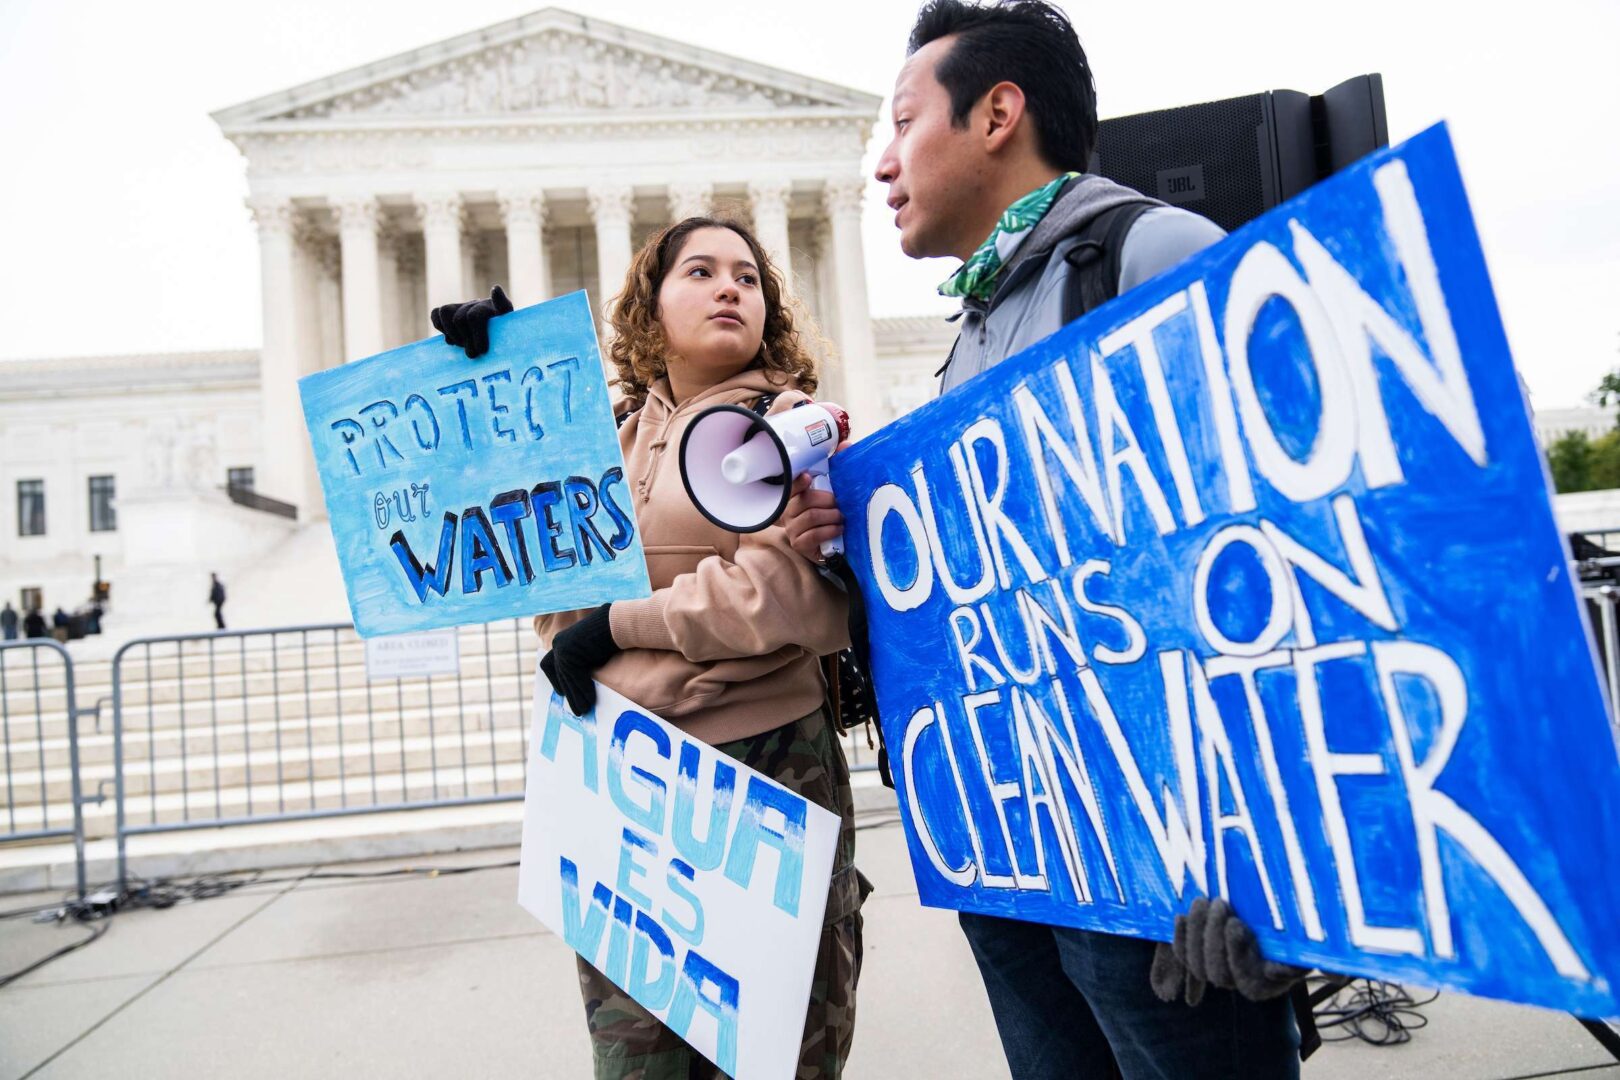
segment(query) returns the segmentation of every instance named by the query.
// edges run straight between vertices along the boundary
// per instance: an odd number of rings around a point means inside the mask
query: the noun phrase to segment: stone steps
[[[208,791],[217,786],[227,790],[275,776],[288,785],[312,776],[319,778],[382,776],[465,760],[469,763],[522,760],[526,731],[509,722],[498,729],[486,723],[462,727],[452,721],[448,726],[441,722],[433,733],[399,735],[317,744],[299,737],[284,740],[279,757],[273,747],[261,752],[222,751],[126,762],[124,782],[126,797],[160,793]],[[20,807],[40,803],[42,787],[45,801],[69,807],[72,770],[66,766],[12,775],[11,798]],[[87,795],[113,791],[116,768],[111,761],[80,767],[82,791]]]
[[[170,703],[207,697],[206,687],[211,678],[221,695],[251,695],[302,688],[304,684],[323,689],[366,682],[364,646],[358,641],[333,650],[329,644],[319,647],[257,651],[240,658],[234,651],[218,656],[210,669],[206,657],[181,663],[158,657],[149,666],[137,652],[122,665],[122,690],[126,702]],[[5,690],[0,695],[0,715],[39,717],[52,722],[64,720],[66,707],[65,681],[58,663],[53,670],[41,669],[36,680],[31,670],[18,671],[14,661],[8,669]],[[539,645],[531,634],[514,640],[510,633],[499,633],[488,642],[464,633],[459,657],[466,678],[487,671],[497,676],[532,669]],[[98,699],[112,697],[111,667],[98,673],[75,665],[75,689],[81,706],[90,706]]]
[[[525,765],[520,754],[491,768],[486,755],[480,763],[475,756],[464,768],[459,760],[441,761],[437,769],[425,767],[376,774],[374,787],[371,775],[307,777],[307,760],[295,783],[285,771],[279,784],[273,771],[264,782],[256,772],[253,784],[225,788],[163,791],[156,794],[126,794],[126,819],[131,825],[166,824],[289,813],[411,801],[435,801],[504,792],[521,792]],[[19,831],[37,828],[47,821],[58,826],[71,819],[67,803],[44,805],[36,803],[16,807],[14,828]],[[116,810],[110,789],[104,802],[87,804],[82,812],[87,839],[114,835]],[[9,818],[0,817],[0,824],[9,824]]]
[[[284,719],[279,724],[273,715],[221,716],[216,726],[206,717],[182,730],[177,724],[148,730],[144,722],[127,722],[123,737],[125,759],[134,767],[151,759],[212,754],[218,749],[243,752],[264,751],[307,740],[320,744],[365,740],[369,734],[425,734],[431,726],[459,723],[461,714],[453,708],[445,711],[442,698],[436,698],[433,711],[424,704],[399,709],[392,689],[369,715],[364,711],[326,714],[294,723]],[[40,739],[30,736],[10,742],[10,753],[18,771],[44,768],[66,768],[70,762],[70,747],[66,733]],[[465,703],[466,723],[493,726],[527,724],[532,706],[532,687],[526,680],[522,699],[514,690],[511,697],[489,702]],[[81,768],[113,763],[115,738],[109,721],[97,732],[88,723],[78,739]],[[0,762],[4,761],[4,748],[0,746]]]

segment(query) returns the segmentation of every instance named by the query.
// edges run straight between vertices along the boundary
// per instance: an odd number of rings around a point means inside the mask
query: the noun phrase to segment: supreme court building
[[[478,297],[500,282],[519,307],[583,288],[598,311],[618,291],[634,250],[658,227],[712,209],[749,220],[828,341],[820,395],[847,405],[861,433],[928,399],[954,330],[942,318],[871,318],[861,237],[862,158],[879,115],[880,97],[552,8],[223,109],[213,119],[245,158],[251,216],[261,250],[262,351],[9,362],[0,389],[0,592],[15,605],[22,590],[42,589],[46,610],[85,599],[97,555],[119,598],[159,606],[184,575],[268,573],[299,530],[327,529],[295,382],[304,375],[428,336],[431,306]],[[275,596],[291,582],[266,581],[260,591]],[[284,578],[309,560],[288,556]]]
[[[263,304],[261,493],[305,507],[319,504],[294,383],[299,376],[426,336],[430,307],[478,296],[500,281],[518,306],[584,288],[598,309],[619,290],[635,248],[669,221],[719,208],[744,216],[837,348],[822,391],[873,426],[879,398],[861,238],[862,158],[881,98],[554,9],[546,10],[223,110],[213,117],[245,158],[261,253]]]

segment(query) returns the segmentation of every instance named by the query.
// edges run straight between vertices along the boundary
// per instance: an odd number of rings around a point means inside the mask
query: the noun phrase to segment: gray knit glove
[[[1284,995],[1311,970],[1268,960],[1261,955],[1255,935],[1224,899],[1196,898],[1187,913],[1176,918],[1173,943],[1158,943],[1149,976],[1155,994],[1167,1003],[1183,996],[1188,1005],[1198,1005],[1208,984],[1235,991],[1251,1001],[1263,1001]]]

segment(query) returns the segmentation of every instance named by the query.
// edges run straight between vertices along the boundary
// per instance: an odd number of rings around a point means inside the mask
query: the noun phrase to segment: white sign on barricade
[[[598,684],[596,708],[577,718],[537,672],[534,722],[530,746],[518,902],[607,977],[736,1080],[779,1080],[795,1074],[840,823],[835,815]]]
[[[369,638],[365,640],[366,673],[368,681],[459,673],[459,634],[455,628],[440,630]]]

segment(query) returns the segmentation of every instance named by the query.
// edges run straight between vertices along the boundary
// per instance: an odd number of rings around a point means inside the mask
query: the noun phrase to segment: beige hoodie
[[[846,597],[791,547],[780,524],[739,536],[710,523],[692,504],[681,479],[677,456],[684,429],[699,412],[718,404],[752,405],[765,393],[779,393],[769,412],[790,408],[807,397],[776,382],[764,370],[750,369],[675,406],[666,379],[651,386],[645,405],[627,418],[618,433],[653,592],[650,598],[612,604],[610,622],[614,638],[623,650],[596,673],[597,680],[704,741],[716,744],[764,732],[814,711],[826,694],[819,658],[848,647]],[[534,625],[547,650],[555,634],[588,613],[579,611],[538,616]]]

